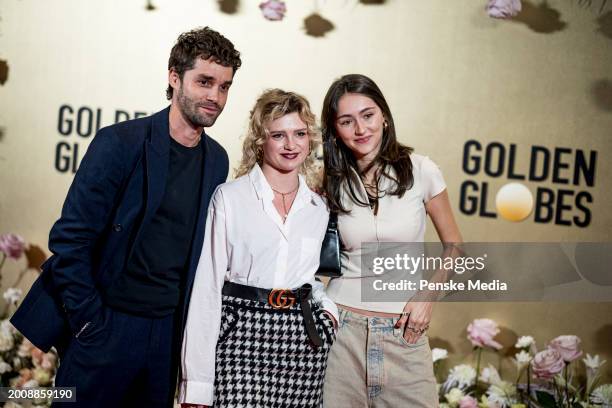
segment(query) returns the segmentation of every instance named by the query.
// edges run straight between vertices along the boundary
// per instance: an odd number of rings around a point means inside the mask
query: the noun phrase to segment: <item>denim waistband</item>
[[[372,328],[394,328],[395,324],[399,320],[399,316],[397,317],[375,317],[362,315],[358,313],[339,307],[339,316],[342,324],[347,323]]]

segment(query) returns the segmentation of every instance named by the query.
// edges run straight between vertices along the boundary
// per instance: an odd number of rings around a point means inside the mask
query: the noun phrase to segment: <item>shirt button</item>
[[[123,228],[121,224],[114,224],[113,226],[113,230],[116,232],[121,232]]]

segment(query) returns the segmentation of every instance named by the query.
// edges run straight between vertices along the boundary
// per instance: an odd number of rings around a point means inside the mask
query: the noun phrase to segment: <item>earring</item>
[[[388,122],[386,120],[383,122],[383,126],[384,130],[387,130],[388,126]]]

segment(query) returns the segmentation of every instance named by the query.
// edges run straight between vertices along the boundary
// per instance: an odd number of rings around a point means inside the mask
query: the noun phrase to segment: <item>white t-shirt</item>
[[[412,162],[414,182],[412,187],[400,198],[396,195],[386,195],[379,200],[377,216],[369,207],[363,207],[352,203],[346,185],[342,195],[342,204],[350,210],[350,214],[340,214],[338,218],[338,227],[343,247],[341,258],[343,277],[334,279],[329,283],[327,293],[336,303],[347,306],[366,310],[391,313],[401,313],[406,302],[362,302],[361,297],[362,279],[370,279],[361,270],[362,242],[423,242],[426,228],[426,215],[425,204],[447,188],[439,167],[428,157],[412,153],[410,157]],[[378,191],[393,189],[394,183],[391,179],[382,176]],[[355,192],[362,201],[368,202],[366,190],[361,181]]]

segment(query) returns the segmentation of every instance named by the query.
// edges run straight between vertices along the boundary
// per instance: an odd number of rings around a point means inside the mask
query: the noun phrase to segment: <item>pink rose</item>
[[[42,360],[40,366],[42,368],[45,370],[50,371],[56,367],[56,361],[57,363],[56,356],[52,353],[47,353],[43,355]]]
[[[474,398],[468,395],[465,396],[460,399],[459,404],[459,408],[478,408],[478,401]]]
[[[31,355],[33,364],[36,366],[40,366],[41,363],[43,358],[44,352],[36,347],[33,347],[31,351]]]
[[[24,368],[19,371],[20,375],[17,382],[17,387],[20,387],[32,379],[33,375],[32,371],[30,369]]]
[[[7,257],[12,258],[17,260],[22,256],[25,249],[25,242],[22,237],[18,235],[10,233],[11,234],[4,234],[0,235],[0,252],[3,252]]]
[[[487,5],[486,10],[489,16],[495,18],[505,19],[516,16],[520,12],[522,8],[520,0],[489,0]]]
[[[582,355],[582,351],[579,349],[581,341],[580,338],[574,335],[562,335],[554,339],[549,343],[549,347],[553,349],[557,350],[562,357],[564,361],[569,362],[573,361]]]
[[[28,340],[24,337],[21,344],[20,345],[17,352],[18,356],[26,358],[27,357],[31,356],[31,353],[34,348],[34,345]]]
[[[467,337],[474,346],[481,347],[489,346],[498,350],[502,348],[501,344],[492,339],[500,332],[497,323],[490,319],[475,319],[467,328],[468,335]]]
[[[554,349],[548,348],[548,349],[538,352],[532,360],[532,370],[535,377],[542,379],[550,379],[563,370],[565,363],[560,353]]]
[[[269,0],[265,2],[262,2],[259,6],[262,11],[264,17],[269,20],[276,21],[282,20],[286,12],[286,6],[284,2],[279,0]]]

